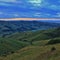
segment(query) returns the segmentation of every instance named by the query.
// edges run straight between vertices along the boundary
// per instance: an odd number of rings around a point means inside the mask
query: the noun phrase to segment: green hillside
[[[9,54],[13,53],[17,50],[22,48],[28,45],[27,43],[21,42],[14,39],[2,38],[0,38],[0,56],[5,56]]]
[[[3,38],[4,37],[0,37],[0,60],[59,60],[60,58],[60,33],[59,35],[60,31],[60,28],[55,28],[57,29],[53,29],[38,31],[29,31],[25,32],[15,33],[11,35],[9,35]]]
[[[32,42],[44,40],[48,40],[54,38],[60,37],[60,33],[59,35],[60,31],[60,28],[58,28],[54,29],[44,30],[39,31],[41,30],[35,31],[31,31],[18,33],[13,34],[10,36],[6,36],[9,38],[15,39],[23,42],[27,42],[31,43]]]
[[[11,55],[6,56],[8,57],[1,58],[1,60],[60,60],[60,44],[57,44],[55,45],[42,46],[29,46],[22,49]],[[53,46],[57,49],[55,51],[51,51],[51,49]]]

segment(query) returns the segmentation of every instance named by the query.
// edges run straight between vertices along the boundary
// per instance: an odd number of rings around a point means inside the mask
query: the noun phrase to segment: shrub
[[[52,46],[51,51],[55,51],[56,49],[57,48],[53,47]]]
[[[11,53],[14,53],[14,51],[11,51]]]
[[[60,39],[52,39],[46,44],[55,44],[60,43]]]

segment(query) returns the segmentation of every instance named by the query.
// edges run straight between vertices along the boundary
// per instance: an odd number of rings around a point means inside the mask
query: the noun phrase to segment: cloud
[[[1,2],[0,5],[5,6],[11,6],[13,5],[3,2]]]
[[[0,19],[1,20],[6,20],[4,21],[13,20],[55,20],[53,21],[57,20],[60,20],[60,18],[6,18],[8,19],[4,18],[6,19]]]
[[[16,0],[0,0],[0,1],[7,2],[16,2]]]
[[[27,2],[31,4],[31,5],[36,7],[41,6],[42,0],[30,0]]]
[[[56,10],[60,10],[60,5],[50,5],[49,8]]]
[[[57,3],[60,3],[56,0],[0,0],[0,12],[1,10],[0,14],[0,18],[3,17],[3,18],[7,18],[10,17],[8,18],[14,17],[12,18],[17,17],[24,17],[22,18],[27,17],[31,17],[29,18],[33,17],[36,18],[34,17],[39,18],[44,17],[48,18],[51,17],[49,18],[54,17],[60,17],[60,14],[56,14],[59,13],[60,13],[60,4]],[[54,2],[55,1],[57,2]]]
[[[60,13],[56,13],[55,17],[60,17]]]
[[[2,12],[0,12],[0,15],[5,14]]]
[[[38,17],[38,18],[42,16],[42,15],[41,11],[40,13],[34,13],[33,15],[34,17]]]

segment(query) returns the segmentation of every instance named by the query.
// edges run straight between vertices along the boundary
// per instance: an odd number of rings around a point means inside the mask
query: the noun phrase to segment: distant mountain
[[[43,21],[0,21],[0,36],[4,36],[3,37],[10,34],[17,32],[29,31],[33,30],[31,31],[38,30],[44,30],[53,28],[60,27],[60,24],[55,22],[51,22]]]
[[[44,22],[48,22],[51,23],[49,22],[54,23],[60,23],[60,20],[41,20]]]

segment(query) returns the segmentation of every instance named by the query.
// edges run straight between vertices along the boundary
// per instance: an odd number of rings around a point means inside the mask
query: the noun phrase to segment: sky
[[[25,21],[23,20],[28,21],[26,20],[31,21],[32,21],[35,20],[33,21],[38,20],[36,21],[44,20],[42,21],[46,20],[47,22],[48,20],[52,21],[50,20],[55,21],[59,21],[60,23],[60,18],[3,18],[5,19],[0,19],[1,20],[8,21],[12,21],[21,20]]]
[[[60,18],[60,0],[0,0],[0,18]]]

